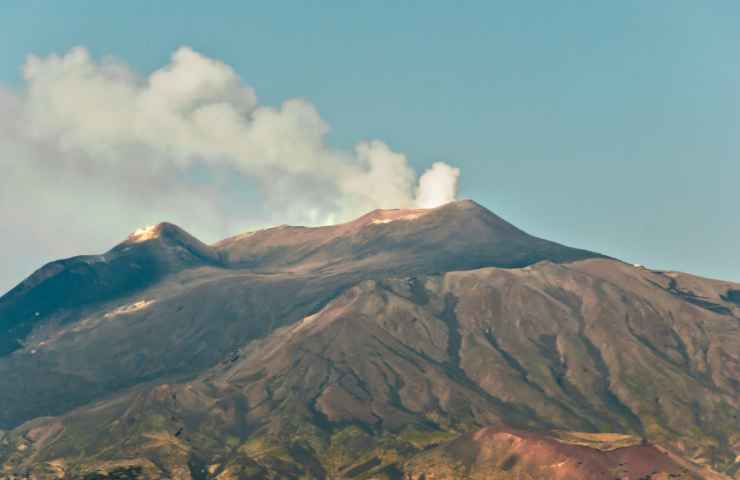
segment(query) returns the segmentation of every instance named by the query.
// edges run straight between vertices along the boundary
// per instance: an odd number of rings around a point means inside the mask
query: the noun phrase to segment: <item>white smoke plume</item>
[[[454,168],[443,162],[435,162],[432,167],[428,170],[420,177],[416,197],[416,205],[421,208],[432,208],[446,203],[455,198],[457,190],[457,184],[460,171],[458,168]]]
[[[62,55],[30,56],[24,67],[25,88],[20,92],[0,89],[0,167],[7,174],[0,176],[0,203],[13,207],[0,209],[0,223],[19,232],[13,240],[33,249],[28,236],[37,237],[40,244],[52,237],[69,244],[66,249],[37,245],[50,258],[97,248],[140,225],[168,219],[211,241],[253,226],[274,223],[323,224],[351,219],[373,208],[432,207],[454,200],[459,170],[438,162],[418,180],[406,157],[379,140],[363,141],[349,151],[330,147],[325,140],[330,128],[310,102],[293,98],[276,107],[259,104],[254,89],[245,83],[230,66],[183,47],[174,52],[169,64],[143,77],[115,58],[93,59],[85,48],[75,48]]]
[[[277,108],[258,105],[254,90],[243,83],[234,70],[222,62],[205,57],[185,46],[174,52],[170,64],[141,79],[123,64],[111,59],[96,64],[85,49],[77,48],[62,56],[29,57],[24,70],[29,89],[25,98],[25,123],[36,140],[51,141],[63,151],[80,153],[103,165],[135,161],[132,152],[142,152],[148,164],[140,166],[149,171],[168,166],[186,168],[199,160],[212,166],[232,168],[245,175],[263,179],[268,189],[275,176],[311,176],[328,183],[337,190],[336,207],[326,212],[346,219],[373,207],[406,207],[419,202],[413,198],[415,177],[404,155],[394,152],[381,141],[362,142],[351,153],[329,148],[323,140],[329,129],[313,105],[303,100],[290,99]],[[429,173],[433,176],[418,190],[426,205],[433,206],[453,200],[455,180],[444,175],[457,177],[456,170],[438,163]],[[425,194],[426,188],[436,188],[433,194]],[[446,186],[433,186],[442,181]]]

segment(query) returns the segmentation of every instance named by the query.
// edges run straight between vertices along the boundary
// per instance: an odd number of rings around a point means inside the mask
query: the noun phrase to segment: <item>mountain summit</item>
[[[560,262],[596,256],[596,254],[563,246],[530,236],[474,202],[467,200],[450,203],[433,209],[376,210],[348,223],[316,228],[282,226],[224,240],[215,246],[229,266],[277,270],[305,271],[314,270],[344,272],[357,269],[387,272],[429,272],[476,268],[486,266],[519,267],[545,260]]]
[[[376,210],[348,223],[314,228],[282,226],[251,232],[206,245],[175,225],[164,223],[138,230],[105,254],[70,258],[45,265],[0,300],[0,429],[0,465],[8,475],[33,475],[37,478],[360,478],[590,478],[729,478],[740,472],[740,285],[673,272],[655,271],[531,236],[472,201],[458,201],[434,209]]]

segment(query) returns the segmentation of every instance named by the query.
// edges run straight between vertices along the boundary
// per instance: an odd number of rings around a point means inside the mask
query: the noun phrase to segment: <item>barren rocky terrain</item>
[[[533,237],[469,200],[427,210],[381,210],[342,225],[315,228],[282,226],[236,236],[207,246],[177,227],[166,223],[138,231],[104,255],[77,257],[45,265],[0,300],[0,478],[116,478],[247,479],[277,478],[538,479],[740,479],[740,285],[676,272],[657,271]]]

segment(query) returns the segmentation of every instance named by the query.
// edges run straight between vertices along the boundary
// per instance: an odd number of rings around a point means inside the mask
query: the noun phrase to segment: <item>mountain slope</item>
[[[622,456],[596,454],[584,435],[557,433],[566,431],[593,432],[630,440],[630,466],[620,478],[719,478],[705,466],[736,476],[740,467],[740,355],[740,285],[669,272],[653,271],[531,237],[471,202],[461,202],[426,211],[376,211],[348,224],[314,229],[283,227],[232,238],[210,247],[199,245],[199,254],[164,263],[170,268],[142,287],[78,305],[67,305],[40,316],[20,348],[0,359],[0,426],[15,427],[0,440],[0,458],[7,471],[85,477],[95,471],[155,478],[359,478],[438,478],[425,467],[437,464],[439,478],[465,478],[470,474],[534,475],[564,461],[571,478],[603,478],[603,472],[619,469]],[[531,449],[542,444],[548,460],[513,449],[509,434]],[[18,295],[32,295],[36,287],[31,281],[0,304],[14,306]],[[662,447],[672,457],[646,470]],[[440,474],[453,464],[466,465],[463,473]],[[482,454],[472,459],[465,454],[473,443]],[[580,438],[577,450],[558,446]]]
[[[129,238],[103,255],[78,257],[47,264],[0,300],[0,427],[10,427],[39,415],[56,415],[81,404],[141,382],[164,377],[195,375],[245,342],[265,335],[275,328],[296,321],[356,282],[375,276],[415,272],[430,273],[485,263],[504,266],[533,262],[546,258],[556,261],[597,255],[530,237],[474,203],[465,200],[435,209],[401,213],[394,211],[375,211],[353,222],[332,227],[270,229],[207,246],[174,225],[164,223],[134,232]],[[295,236],[294,229],[308,237]]]

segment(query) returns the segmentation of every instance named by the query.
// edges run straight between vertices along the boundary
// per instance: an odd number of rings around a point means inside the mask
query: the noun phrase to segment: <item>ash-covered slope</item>
[[[280,227],[228,239],[191,256],[178,256],[148,284],[102,300],[64,306],[38,317],[20,349],[0,359],[0,428],[45,415],[11,430],[0,442],[0,463],[7,471],[84,477],[94,471],[140,474],[147,478],[407,478],[436,478],[422,467],[440,461],[439,478],[469,478],[444,475],[444,464],[466,464],[469,472],[508,466],[505,455],[521,455],[500,478],[544,468],[535,458],[497,447],[499,436],[484,434],[474,437],[481,450],[504,453],[470,460],[459,447],[472,441],[465,434],[493,425],[506,425],[535,435],[525,442],[551,441],[554,430],[618,434],[662,446],[691,460],[679,473],[673,460],[650,472],[634,468],[620,478],[720,478],[696,465],[705,465],[735,476],[740,466],[740,403],[740,285],[642,268],[531,237],[472,202],[457,202],[435,210],[374,212],[347,224],[320,228]],[[613,460],[589,453],[577,461],[555,445],[554,463],[585,461],[584,468],[568,467],[574,478],[602,478],[590,473],[612,469]],[[635,450],[635,463],[651,458],[652,448]],[[36,286],[31,281],[20,293],[30,295]],[[145,246],[154,237],[121,248]]]

